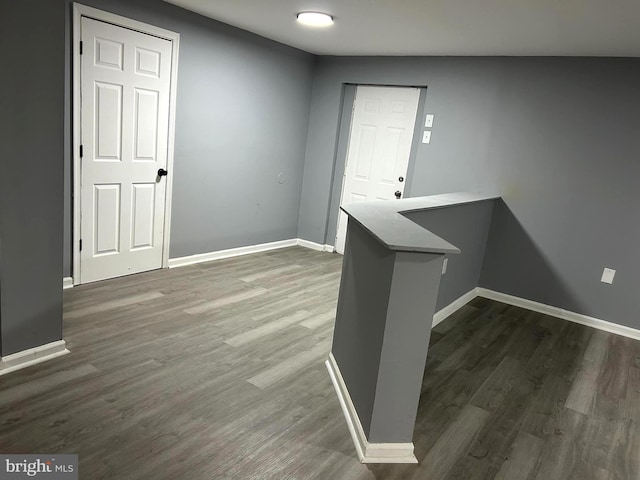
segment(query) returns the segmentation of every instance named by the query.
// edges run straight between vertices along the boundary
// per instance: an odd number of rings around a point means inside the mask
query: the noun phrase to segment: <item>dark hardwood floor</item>
[[[358,479],[640,479],[640,342],[488,300],[477,298],[433,330],[414,439],[419,465],[363,465],[358,462],[347,427],[323,363],[330,349],[342,257],[296,247],[172,270],[156,271],[65,290],[65,337],[72,354],[0,377],[0,453],[79,453],[81,479],[251,479],[255,480]]]

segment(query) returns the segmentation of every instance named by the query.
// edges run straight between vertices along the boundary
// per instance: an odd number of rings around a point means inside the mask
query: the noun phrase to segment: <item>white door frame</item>
[[[341,212],[340,207],[342,203],[347,174],[347,165],[353,125],[353,121],[358,88],[361,87],[374,87],[397,88],[414,88],[419,90],[418,97],[418,101],[416,115],[416,121],[420,112],[420,105],[421,87],[396,85],[360,84],[355,84],[354,96],[352,102],[351,114],[349,124],[349,131],[347,139],[346,150],[344,160],[344,169],[342,177],[342,185],[340,191],[340,195],[336,223],[336,232],[334,240],[334,252],[337,252],[338,240],[338,235],[340,223]],[[407,185],[406,180],[411,164],[411,148],[409,154],[409,158],[407,164],[407,169],[404,176],[405,178],[404,188],[402,190],[404,199],[404,193]],[[414,131],[412,135],[412,144],[415,140],[415,123],[414,125]]]
[[[175,128],[176,95],[179,45],[180,34],[114,14],[80,4],[74,2],[72,51],[73,57],[73,163],[74,171],[73,192],[73,285],[81,284],[80,269],[80,260],[81,170],[80,148],[81,140],[81,119],[80,58],[81,18],[86,17],[101,21],[165,39],[172,42],[172,58],[169,100],[169,119],[167,143],[167,169],[170,173],[165,177],[166,183],[162,263],[162,268],[168,268],[171,217]]]

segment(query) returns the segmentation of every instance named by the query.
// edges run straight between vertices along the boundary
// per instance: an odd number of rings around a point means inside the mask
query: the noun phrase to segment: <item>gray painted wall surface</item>
[[[314,81],[298,235],[323,244],[327,236],[326,225],[336,221],[328,219],[343,83],[427,86],[425,112],[435,114],[431,145],[419,144],[413,173],[408,180],[412,196],[461,191],[495,193],[503,196],[506,209],[493,220],[511,222],[504,236],[497,227],[493,232],[506,248],[504,257],[493,251],[481,276],[480,285],[639,329],[635,296],[640,280],[640,223],[634,218],[640,202],[637,180],[640,176],[640,144],[637,133],[640,129],[640,59],[566,58],[447,58],[323,57],[318,60]],[[599,282],[604,266],[618,269],[613,286]]]
[[[347,239],[340,286],[332,348],[332,352],[340,369],[361,422],[365,435],[369,435],[378,378],[378,370],[384,336],[394,263],[395,254],[384,247],[356,222],[349,221]]]
[[[370,233],[358,223],[350,219],[348,229],[333,339],[332,351],[368,440],[375,443],[410,443],[412,439],[423,376],[444,255],[393,251],[386,248]]]
[[[62,289],[63,185],[64,1],[60,0],[0,2],[0,44],[7,47],[3,49],[0,114],[0,322],[1,352],[3,356],[62,339]]]
[[[395,252],[393,278],[390,291],[387,318],[371,425],[368,435],[368,441],[376,443],[408,443],[412,441],[425,367],[442,266],[444,255],[407,252]]]
[[[343,184],[344,179],[345,165],[349,144],[351,122],[356,89],[356,85],[345,85],[343,92],[342,106],[338,131],[337,147],[335,156],[334,171],[331,177],[336,179],[332,184],[332,191],[330,196],[329,215],[327,216],[326,235],[323,243],[331,245],[335,245],[335,239],[337,232],[337,223]]]
[[[86,0],[84,4],[180,33],[180,53],[178,77],[175,152],[172,220],[170,258],[296,237],[314,59],[311,55],[187,11],[159,0]],[[65,275],[70,275],[71,227],[68,222],[65,227]],[[70,104],[71,88],[68,84],[66,100]],[[284,184],[277,181],[280,173],[284,173]],[[71,18],[67,18],[67,29],[71,28]],[[72,163],[67,156],[67,168]]]
[[[445,307],[460,297],[478,286],[483,264],[495,200],[491,200],[477,203],[406,213],[404,216],[450,242],[461,250],[461,254],[453,255],[446,255],[448,262],[447,271],[441,278],[436,307],[436,311]]]

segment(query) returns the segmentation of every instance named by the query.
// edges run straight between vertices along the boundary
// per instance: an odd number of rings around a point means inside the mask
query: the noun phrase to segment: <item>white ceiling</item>
[[[640,0],[164,0],[215,19],[315,54],[332,55],[517,55],[566,56],[640,56]],[[327,29],[312,29],[296,24],[295,17],[297,13],[305,10],[322,11],[335,16],[335,24]]]

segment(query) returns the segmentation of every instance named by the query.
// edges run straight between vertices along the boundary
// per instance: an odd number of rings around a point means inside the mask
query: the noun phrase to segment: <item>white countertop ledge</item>
[[[407,218],[404,214],[412,212],[449,207],[497,199],[501,197],[495,195],[461,192],[385,201],[378,200],[368,202],[347,204],[341,207],[351,220],[358,223],[388,249],[398,251],[451,254],[460,254],[460,249]]]

